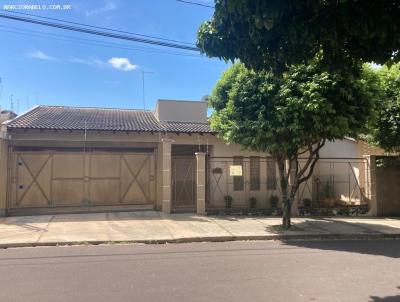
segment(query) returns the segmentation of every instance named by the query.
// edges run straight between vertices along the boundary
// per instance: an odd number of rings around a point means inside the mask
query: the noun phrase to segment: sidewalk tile
[[[96,213],[94,214],[75,214],[55,215],[49,226],[47,231],[43,233],[38,242],[80,242],[101,241],[105,241],[109,240],[106,213]]]
[[[40,237],[42,233],[47,231],[48,225],[52,218],[52,215],[44,215],[42,216],[33,216],[11,217],[4,218],[0,220],[0,244],[9,243],[33,243],[37,241]]]

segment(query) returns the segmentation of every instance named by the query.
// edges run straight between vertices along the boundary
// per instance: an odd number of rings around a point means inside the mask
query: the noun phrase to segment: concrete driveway
[[[294,227],[288,231],[283,231],[280,227],[281,219],[277,217],[240,217],[232,216],[204,217],[188,214],[163,215],[162,213],[153,211],[138,211],[136,212],[126,212],[75,214],[9,217],[0,219],[0,247],[92,243],[121,242],[142,242],[146,243],[240,240],[275,239],[345,238],[387,238],[400,237],[400,219],[350,218],[293,218]]]

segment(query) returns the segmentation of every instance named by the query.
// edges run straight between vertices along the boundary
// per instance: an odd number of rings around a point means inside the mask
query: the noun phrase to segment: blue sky
[[[0,19],[0,34],[1,38],[0,57],[0,77],[2,78],[0,104],[2,108],[10,108],[10,98],[12,93],[14,101],[14,110],[19,109],[20,113],[37,104],[131,108],[143,108],[142,93],[142,70],[152,72],[145,75],[146,109],[153,108],[155,101],[160,98],[199,100],[202,96],[209,94],[221,74],[228,66],[225,62],[200,56],[174,55],[178,50],[112,39],[49,28],[38,25]],[[174,0],[133,0],[61,1],[23,1],[1,0],[1,9],[6,4],[71,4],[71,10],[25,10],[21,12],[66,20],[189,42],[195,42],[198,26],[212,15],[212,9],[180,3]],[[203,3],[212,5],[212,0],[197,0]]]

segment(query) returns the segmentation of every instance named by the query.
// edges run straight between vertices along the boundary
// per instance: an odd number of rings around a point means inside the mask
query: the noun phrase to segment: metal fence
[[[252,200],[257,200],[255,207],[261,209],[274,207],[274,199],[279,199],[278,208],[281,203],[281,192],[279,184],[279,176],[277,166],[273,159],[269,157],[208,157],[208,182],[207,205],[210,209],[226,208],[226,196],[230,196],[232,200],[232,208],[249,208]],[[369,187],[368,179],[369,168],[367,162],[364,158],[321,158],[316,165],[312,176],[301,185],[297,193],[295,202],[298,207],[304,211],[304,208],[339,208],[363,206],[369,205],[366,196],[366,191]],[[305,163],[305,159],[299,161],[300,169]]]

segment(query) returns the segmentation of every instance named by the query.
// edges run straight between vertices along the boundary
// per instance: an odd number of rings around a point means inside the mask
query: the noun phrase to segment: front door
[[[172,203],[174,210],[194,210],[196,205],[196,158],[192,156],[183,156],[179,157],[172,157]]]

